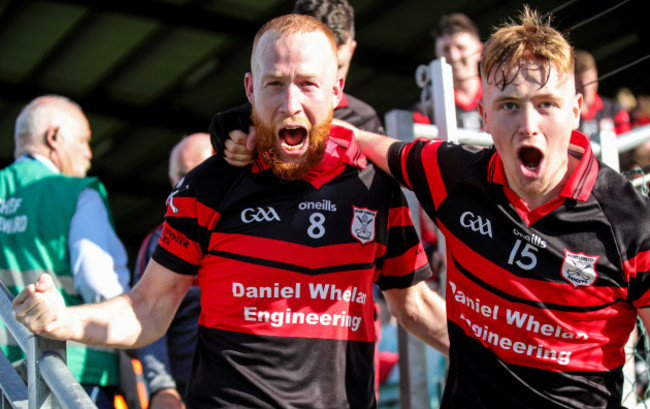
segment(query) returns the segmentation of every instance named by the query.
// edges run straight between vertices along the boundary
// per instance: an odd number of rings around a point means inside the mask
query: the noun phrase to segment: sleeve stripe
[[[431,193],[435,208],[437,209],[447,196],[445,185],[440,170],[438,162],[438,151],[443,141],[436,140],[431,142],[422,150],[420,159],[422,162],[428,184],[428,188]]]
[[[629,282],[633,278],[635,278],[638,273],[646,272],[650,271],[650,251],[643,251],[632,258],[623,262],[624,273],[625,279]]]

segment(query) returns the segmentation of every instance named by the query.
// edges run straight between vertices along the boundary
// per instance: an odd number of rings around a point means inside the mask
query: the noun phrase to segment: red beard
[[[304,154],[289,162],[285,161],[281,158],[281,149],[278,143],[278,138],[276,130],[273,126],[269,126],[263,122],[257,113],[253,104],[253,112],[252,117],[256,132],[256,150],[261,159],[270,166],[275,176],[285,180],[291,181],[303,179],[312,168],[321,162],[324,154],[327,140],[329,136],[333,114],[331,110],[327,118],[320,123],[315,125],[308,123],[306,126],[309,137],[309,146]]]

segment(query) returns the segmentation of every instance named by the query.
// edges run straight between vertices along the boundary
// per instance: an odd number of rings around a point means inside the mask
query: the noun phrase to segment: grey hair
[[[66,97],[58,95],[44,95],[36,98],[23,107],[16,120],[15,125],[14,138],[15,146],[14,157],[17,158],[26,153],[35,153],[42,145],[44,141],[43,136],[51,126],[60,126],[70,114],[68,108],[72,106],[83,112],[80,106],[75,102]]]

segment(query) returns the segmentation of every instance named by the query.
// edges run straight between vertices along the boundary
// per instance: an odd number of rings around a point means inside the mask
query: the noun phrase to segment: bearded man
[[[66,308],[46,275],[17,296],[14,303],[16,317],[34,333],[56,338],[131,349],[151,342],[163,334],[197,273],[202,296],[198,338],[186,399],[188,408],[223,407],[261,408],[316,407],[329,408],[376,408],[373,361],[375,336],[372,284],[376,283],[384,292],[393,312],[404,327],[445,354],[448,346],[444,301],[423,283],[431,273],[399,185],[360,155],[351,129],[331,125],[332,112],[342,95],[343,79],[337,76],[336,42],[332,34],[321,21],[305,15],[285,15],[272,20],[261,28],[254,40],[250,73],[245,74],[245,91],[253,107],[258,154],[254,165],[241,168],[229,166],[220,154],[211,157],[188,173],[170,195],[161,239],[144,274],[132,291],[105,303]]]

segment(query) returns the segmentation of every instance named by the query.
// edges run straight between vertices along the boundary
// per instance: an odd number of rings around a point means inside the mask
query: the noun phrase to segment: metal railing
[[[57,408],[74,409],[96,409],[95,405],[83,388],[77,381],[67,367],[65,361],[65,353],[66,343],[62,341],[55,341],[34,335],[15,319],[11,303],[12,297],[4,285],[0,282],[0,317],[10,333],[26,356],[27,384],[22,378],[4,354],[0,354],[0,399],[1,408],[9,407],[17,409]]]

